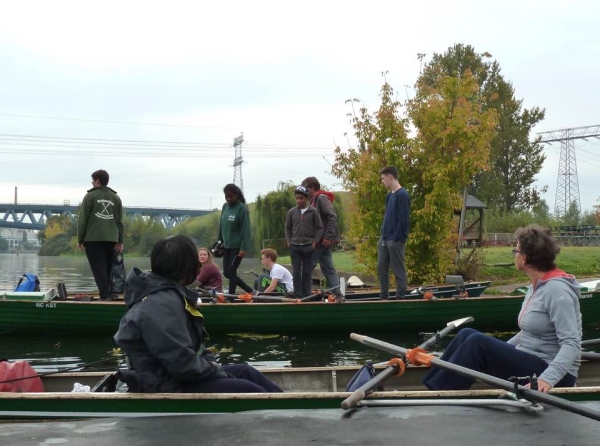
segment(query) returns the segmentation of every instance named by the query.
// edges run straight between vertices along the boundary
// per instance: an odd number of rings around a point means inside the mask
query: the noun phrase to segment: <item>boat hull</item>
[[[0,419],[44,419],[160,416],[192,414],[225,413],[262,410],[319,409],[339,409],[342,401],[350,395],[343,389],[359,367],[332,367],[265,369],[264,373],[284,389],[285,393],[273,394],[149,394],[103,392],[69,393],[75,382],[92,386],[103,376],[98,373],[66,373],[44,378],[45,393],[0,393]],[[383,400],[392,405],[411,400],[489,399],[499,397],[504,391],[489,388],[482,384],[476,384],[473,391],[426,391],[420,381],[428,368],[409,366],[402,377],[389,380],[385,385],[386,391],[372,393],[368,399]],[[599,363],[586,363],[581,370],[581,375],[576,388],[552,390],[555,394],[573,401],[597,401],[600,397],[600,380],[598,373]]]
[[[523,300],[523,296],[485,296],[476,298],[427,300],[421,299],[406,299],[394,301],[347,301],[343,303],[314,302],[302,303],[244,303],[200,304],[198,308],[205,318],[209,334],[244,332],[290,334],[300,333],[359,332],[363,333],[389,331],[406,332],[435,331],[451,320],[471,316],[476,320],[470,326],[487,331],[504,330],[517,330],[517,316]],[[22,300],[0,300],[0,334],[59,334],[112,335],[117,331],[119,322],[127,308],[122,301],[108,302],[93,301],[89,302],[63,301],[38,302]],[[593,329],[598,328],[600,319],[600,292],[583,293],[580,303],[584,326]]]

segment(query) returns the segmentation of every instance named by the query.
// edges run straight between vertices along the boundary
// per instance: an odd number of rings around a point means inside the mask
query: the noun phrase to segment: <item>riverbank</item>
[[[512,290],[521,284],[526,282],[526,277],[514,267],[514,257],[511,251],[512,247],[487,247],[482,249],[482,262],[473,269],[473,280],[484,281],[492,281],[491,291],[497,290],[499,292],[509,288]],[[577,277],[582,281],[586,281],[590,278],[600,277],[600,247],[563,247],[557,259],[557,264],[559,268]],[[365,283],[374,284],[378,282],[374,272],[369,272],[364,265],[356,261],[353,251],[333,252],[333,260],[336,268],[345,278],[356,274]],[[291,262],[289,256],[279,257],[279,262],[288,266]],[[320,271],[318,267],[315,271],[315,277],[320,277]],[[423,285],[413,283],[411,285]],[[466,255],[467,251],[462,254]]]

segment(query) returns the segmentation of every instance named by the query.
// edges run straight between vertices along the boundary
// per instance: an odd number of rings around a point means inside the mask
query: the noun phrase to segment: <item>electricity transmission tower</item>
[[[575,202],[581,211],[581,207],[578,180],[575,147],[574,141],[577,139],[600,138],[600,125],[590,126],[562,129],[538,133],[541,137],[540,143],[545,143],[560,142],[561,146],[559,164],[555,202],[555,214],[558,218],[565,216],[571,203]]]
[[[233,164],[234,170],[233,183],[236,184],[243,192],[243,185],[242,168],[243,160],[242,153],[243,133],[241,133],[240,136],[236,137],[233,142],[233,146],[235,149],[235,155]]]

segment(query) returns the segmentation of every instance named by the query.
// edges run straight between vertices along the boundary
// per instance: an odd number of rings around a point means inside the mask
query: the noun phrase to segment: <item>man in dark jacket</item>
[[[339,277],[333,263],[331,246],[339,242],[339,233],[337,225],[337,214],[332,204],[334,200],[334,194],[330,192],[321,190],[321,185],[317,178],[313,177],[308,177],[303,180],[302,184],[308,191],[310,195],[310,204],[317,209],[321,218],[323,226],[323,235],[313,252],[312,264],[313,271],[318,263],[325,278],[330,287],[334,287],[339,286]]]
[[[109,181],[109,174],[104,170],[99,170],[92,173],[92,189],[88,190],[81,204],[78,221],[78,247],[85,251],[100,294],[100,299],[105,300],[109,299],[111,274],[112,269],[115,258],[115,251],[123,251],[123,212],[121,200],[115,191],[107,186]]]
[[[290,257],[292,265],[293,286],[295,294],[301,297],[305,297],[311,294],[311,290],[312,272],[314,268],[312,264],[313,253],[316,247],[317,242],[322,239],[323,227],[317,209],[312,206],[308,203],[309,193],[307,189],[303,186],[299,186],[295,189],[294,194],[297,205],[289,210],[286,218],[285,231],[287,245],[290,250]]]

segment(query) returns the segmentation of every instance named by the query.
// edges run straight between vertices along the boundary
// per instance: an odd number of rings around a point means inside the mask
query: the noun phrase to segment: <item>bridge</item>
[[[37,230],[43,230],[49,217],[53,216],[66,215],[73,220],[78,212],[78,206],[67,205],[37,204],[0,204],[0,227],[24,229]],[[166,208],[137,207],[124,207],[125,215],[135,218],[152,218],[158,221],[168,229],[171,229],[178,224],[189,218],[196,217],[212,213],[214,211],[208,210],[178,209]]]

